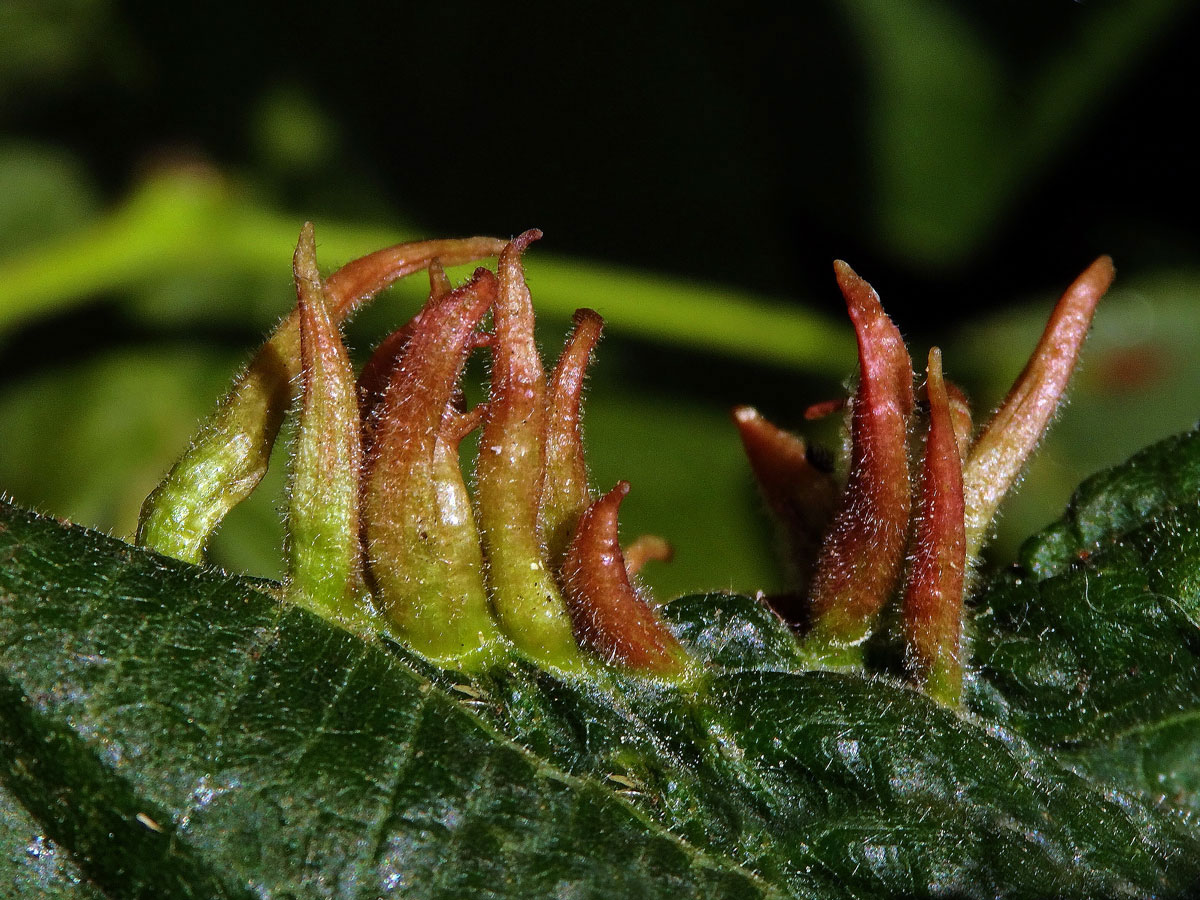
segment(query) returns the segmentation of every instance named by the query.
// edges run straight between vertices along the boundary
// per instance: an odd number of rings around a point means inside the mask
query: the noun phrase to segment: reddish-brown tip
[[[758,486],[771,514],[780,530],[791,587],[801,594],[807,588],[822,538],[828,529],[838,500],[839,488],[833,475],[814,466],[809,460],[805,442],[795,435],[778,428],[749,406],[734,408],[732,414]]]
[[[857,335],[861,376],[851,412],[851,459],[846,488],[820,552],[810,591],[814,628],[810,644],[819,655],[830,649],[855,645],[868,635],[880,609],[896,589],[901,575],[911,505],[909,467],[907,453],[907,423],[914,404],[911,361],[898,329],[885,314],[875,291],[844,262],[836,261],[835,272]]]
[[[501,254],[501,265],[515,258],[519,259],[532,243],[542,239],[544,233],[539,229],[533,228],[527,230],[514,238],[507,244]]]
[[[634,669],[660,675],[676,674],[682,670],[686,656],[676,639],[632,586],[618,540],[617,518],[620,505],[629,490],[629,483],[622,481],[585,511],[566,555],[561,574],[576,635],[581,642],[605,657]]]
[[[603,319],[591,309],[579,309],[574,316],[575,327],[567,342],[550,379],[544,443],[545,460],[542,481],[542,501],[539,513],[541,531],[551,565],[556,567],[560,562],[580,517],[592,500],[581,432],[581,407],[586,370],[603,328]]]
[[[824,418],[845,408],[848,401],[844,398],[838,398],[812,404],[807,407],[803,413],[805,419],[810,421]]]
[[[1098,302],[1111,285],[1116,273],[1111,258],[1102,255],[1076,278],[1059,300],[1031,357],[1001,406],[985,427],[971,448],[964,472],[968,552],[973,558],[982,545],[988,526],[1005,494],[1017,479],[1026,461],[1040,441],[1063,397]]]
[[[929,355],[926,389],[929,407],[929,427],[921,465],[918,506],[903,602],[903,620],[909,667],[932,696],[948,705],[957,705],[961,690],[960,649],[966,563],[962,469],[956,438],[950,397],[943,379],[940,350],[933,348]]]

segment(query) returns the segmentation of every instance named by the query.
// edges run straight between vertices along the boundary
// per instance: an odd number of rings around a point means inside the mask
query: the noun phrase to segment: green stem
[[[260,208],[216,178],[186,171],[158,175],[139,186],[121,206],[80,232],[0,262],[0,334],[41,316],[83,305],[100,293],[125,291],[168,276],[216,270],[279,276],[281,253],[293,245],[301,217]],[[569,320],[577,307],[590,305],[613,322],[612,331],[673,345],[840,377],[852,346],[845,329],[828,318],[785,302],[773,301],[733,287],[693,284],[633,270],[560,258],[540,258],[529,266],[529,276],[537,287],[540,314],[561,321]],[[321,258],[337,265],[376,248],[414,237],[411,229],[377,229],[344,222],[322,222]]]

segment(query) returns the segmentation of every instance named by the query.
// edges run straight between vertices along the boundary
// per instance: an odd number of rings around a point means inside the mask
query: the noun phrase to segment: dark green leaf
[[[1194,430],[1160,442],[1140,452],[1125,463],[1091,477],[1077,490],[1065,516],[1025,543],[1020,554],[1021,565],[1040,578],[1061,574],[1093,553],[1113,543],[1127,533],[1196,503],[1200,496],[1200,431]]]
[[[66,852],[46,836],[40,824],[6,788],[0,787],[0,873],[0,881],[6,885],[10,893],[4,895],[18,900],[100,900],[101,895],[84,881],[77,867]]]
[[[1200,432],[1193,431],[1152,446],[1118,467],[1093,477],[1079,489],[1065,517],[1026,543],[1021,554],[1022,568],[1002,575],[977,601],[980,610],[975,618],[976,710],[1009,723],[1031,740],[1072,751],[1066,758],[1087,770],[1154,798],[1200,810],[1200,796],[1196,794],[1200,736]]]
[[[1200,875],[1200,844],[1183,823],[1115,792],[1100,792],[1003,728],[970,723],[894,682],[851,675],[790,672],[788,635],[773,616],[748,598],[687,598],[667,607],[667,615],[710,663],[704,675],[685,688],[667,688],[601,668],[576,679],[557,678],[514,660],[474,679],[432,668],[387,640],[355,636],[255,590],[255,584],[156,557],[86,531],[5,508],[0,522],[0,781],[35,822],[107,896],[490,897],[855,897],[947,893],[976,896],[1171,894]]]

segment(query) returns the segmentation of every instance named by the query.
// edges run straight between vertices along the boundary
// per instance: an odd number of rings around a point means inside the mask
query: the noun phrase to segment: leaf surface
[[[1200,812],[1200,603],[1200,432],[1195,430],[1148,447],[1123,464],[1089,479],[1077,492],[1065,516],[1023,546],[1020,567],[1001,575],[976,601],[979,611],[975,618],[975,710],[1011,725],[1031,740],[1065,751],[1063,759],[1104,779],[1182,808]]]
[[[1200,844],[1185,823],[1116,792],[1097,790],[1006,729],[970,723],[903,686],[876,677],[796,672],[791,636],[756,600],[716,595],[671,603],[665,615],[708,663],[703,675],[684,688],[669,688],[599,667],[582,678],[557,678],[513,657],[475,679],[429,666],[388,639],[353,635],[260,592],[263,585],[178,563],[4,505],[0,514],[0,771],[8,819],[62,848],[89,886],[107,897],[669,897],[881,897],[948,892],[967,896],[1100,895],[1171,893],[1200,875]]]
[[[102,895],[85,883],[79,871],[67,853],[45,836],[44,829],[6,788],[0,788],[0,871],[10,893],[6,895],[18,900],[100,900]]]

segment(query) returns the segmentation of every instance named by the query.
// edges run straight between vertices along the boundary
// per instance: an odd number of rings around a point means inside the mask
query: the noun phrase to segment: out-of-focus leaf
[[[149,180],[109,216],[80,233],[0,261],[0,333],[34,317],[75,306],[104,291],[129,292],[185,275],[205,279],[256,276],[279,280],[279,261],[293,242],[301,220],[266,211],[210,173],[173,172]],[[530,259],[528,277],[541,313],[564,322],[581,306],[592,306],[612,321],[613,330],[665,342],[821,372],[840,371],[852,347],[847,332],[826,318],[795,307],[761,300],[737,289],[691,284],[613,267],[536,257]],[[334,222],[323,225],[320,257],[324,266],[338,265],[369,251],[405,239],[405,235]]]
[[[1022,65],[1019,76],[1007,72],[988,35],[972,21],[968,7],[934,0],[842,0],[863,45],[863,59],[873,76],[869,155],[874,164],[877,232],[893,252],[931,266],[957,263],[978,247],[1036,174],[1089,117],[1114,84],[1152,43],[1148,40],[1188,6],[1179,0],[1078,4],[1072,30],[1051,43],[1045,57]]]
[[[1051,758],[1003,730],[968,721],[904,687],[864,676],[781,671],[776,658],[761,669],[731,648],[727,629],[708,629],[706,602],[693,600],[673,618],[711,668],[692,683],[670,688],[602,668],[562,678],[507,657],[477,677],[434,669],[385,639],[353,635],[231,579],[0,506],[0,779],[47,833],[69,850],[82,872],[109,894],[184,897],[612,897],[898,897],[941,892],[961,897],[1171,895],[1200,878],[1200,838],[1180,821],[1062,771]],[[752,613],[733,632],[767,628],[761,643],[779,644],[769,625]]]
[[[1095,781],[1110,783],[1125,791],[1138,794],[1147,802],[1179,810],[1191,816],[1193,822],[1200,813],[1200,728],[1194,713],[1166,719],[1160,724],[1137,728],[1101,746],[1059,753],[1059,759]]]
[[[258,108],[252,117],[256,150],[270,169],[286,172],[307,171],[325,162],[338,148],[339,141],[335,125],[307,94],[293,87],[276,86],[260,98]]]
[[[22,87],[63,77],[92,56],[98,55],[107,32],[109,0],[7,0],[0,8],[0,98]]]
[[[79,229],[95,213],[96,195],[80,164],[65,153],[50,147],[30,144],[0,143],[0,238],[6,255]]]
[[[119,534],[131,534],[143,498],[161,477],[166,464],[185,447],[199,414],[227,385],[237,357],[198,347],[184,347],[173,350],[122,351],[81,363],[70,364],[5,384],[0,397],[0,421],[4,422],[4,439],[0,444],[0,483],[8,493],[28,503]]]

